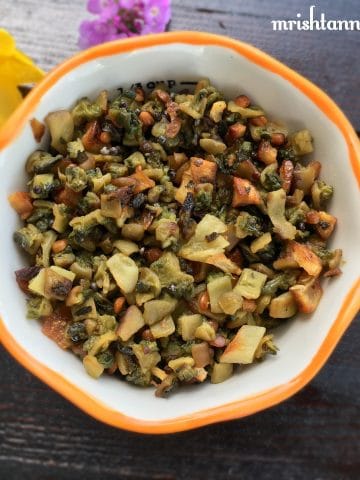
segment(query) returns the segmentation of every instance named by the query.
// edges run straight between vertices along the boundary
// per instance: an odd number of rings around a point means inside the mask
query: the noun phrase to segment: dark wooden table
[[[360,316],[353,323],[321,373],[305,388],[291,399],[276,407],[251,417],[180,434],[161,436],[143,436],[117,430],[101,424],[85,415],[24,370],[0,346],[0,480],[70,480],[101,479],[208,480],[229,479],[344,480],[360,478]],[[360,131],[360,70],[358,57],[360,32],[272,32],[271,19],[295,19],[297,11],[306,16],[312,0],[262,0],[242,1],[174,0],[171,29],[206,30],[229,35],[250,42],[272,54],[310,78],[332,95],[351,119],[356,129]],[[85,0],[0,0],[0,27],[5,27],[15,34],[20,46],[44,68],[48,69],[76,51],[76,33],[79,20],[84,18]],[[329,19],[358,19],[360,12],[359,0],[320,0],[316,3],[319,12],[323,11]]]

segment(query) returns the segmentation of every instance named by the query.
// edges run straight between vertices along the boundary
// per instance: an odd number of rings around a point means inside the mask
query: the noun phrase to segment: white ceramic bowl
[[[142,432],[175,432],[222,420],[244,416],[279,402],[297,391],[315,375],[334,348],[359,307],[360,224],[359,177],[359,145],[351,126],[337,107],[323,92],[288,68],[254,48],[223,37],[191,32],[178,32],[106,44],[81,54],[58,67],[31,93],[0,135],[0,166],[1,170],[0,217],[2,228],[0,243],[0,260],[2,275],[0,294],[1,326],[0,331],[2,343],[23,365],[78,406],[100,420],[119,427]],[[258,365],[243,368],[229,380],[219,385],[206,384],[192,388],[183,388],[168,399],[155,398],[153,389],[140,389],[106,375],[95,381],[86,374],[81,363],[73,354],[63,351],[41,333],[40,324],[25,318],[25,298],[15,283],[14,271],[24,265],[25,261],[13,243],[13,231],[20,225],[17,216],[7,202],[8,193],[25,188],[24,162],[29,153],[38,146],[34,140],[28,121],[32,117],[42,120],[49,111],[71,107],[78,98],[85,95],[93,96],[103,88],[111,90],[121,86],[128,87],[138,82],[151,88],[156,81],[171,82],[172,88],[178,89],[206,76],[230,98],[240,93],[247,94],[273,118],[283,121],[293,129],[308,128],[313,133],[315,148],[314,157],[322,163],[321,177],[336,187],[330,210],[339,220],[331,246],[344,249],[345,262],[341,277],[324,282],[324,295],[316,312],[310,316],[298,316],[276,331],[276,342],[280,349],[279,354]]]

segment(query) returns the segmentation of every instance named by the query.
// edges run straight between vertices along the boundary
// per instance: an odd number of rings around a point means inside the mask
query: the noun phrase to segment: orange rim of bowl
[[[192,413],[187,415],[158,421],[147,421],[127,416],[110,408],[34,358],[24,350],[7,329],[0,317],[0,340],[3,345],[16,360],[36,376],[81,409],[93,417],[112,426],[136,432],[154,434],[179,432],[218,422],[244,417],[275,405],[295,394],[311,380],[322,367],[356,314],[360,307],[360,277],[351,287],[343,302],[338,315],[319,349],[307,367],[289,382],[237,401]],[[0,131],[0,151],[16,139],[43,96],[59,79],[75,68],[94,59],[151,47],[176,43],[194,45],[219,46],[232,50],[259,66],[267,70],[279,75],[305,94],[340,130],[347,144],[350,163],[358,183],[360,185],[360,147],[358,139],[350,123],[336,104],[318,87],[288,67],[263,52],[248,44],[225,37],[201,32],[188,32],[184,31],[145,36],[107,43],[82,52],[61,64],[46,76],[44,80],[34,88]]]

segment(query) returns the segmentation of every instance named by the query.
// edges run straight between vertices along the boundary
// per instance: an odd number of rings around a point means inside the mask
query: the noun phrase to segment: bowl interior
[[[24,189],[27,180],[24,173],[24,165],[27,155],[37,148],[28,123],[17,139],[0,154],[0,165],[2,172],[0,195],[2,233],[0,241],[0,262],[2,269],[2,287],[0,291],[0,310],[7,329],[30,355],[110,408],[141,420],[165,420],[250,397],[271,388],[291,382],[309,364],[325,338],[337,315],[344,298],[357,277],[356,265],[360,264],[359,236],[358,191],[349,162],[347,147],[341,132],[308,97],[282,77],[253,63],[233,50],[216,46],[196,46],[184,44],[168,44],[95,59],[76,68],[59,80],[43,97],[33,115],[41,121],[49,111],[71,107],[79,97],[96,95],[102,88],[113,90],[139,83],[146,88],[153,88],[156,82],[164,82],[178,90],[189,88],[200,78],[207,77],[229,97],[245,93],[268,112],[270,117],[288,124],[292,129],[309,128],[315,140],[315,158],[322,163],[322,178],[336,187],[330,210],[339,219],[332,246],[343,249],[346,262],[341,277],[324,283],[324,295],[317,311],[309,317],[298,316],[275,331],[276,342],[280,349],[278,356],[268,358],[261,364],[243,368],[229,380],[219,385],[207,384],[181,389],[168,400],[156,399],[152,389],[141,390],[117,379],[105,376],[96,381],[87,376],[80,361],[73,355],[60,349],[41,333],[39,323],[25,318],[25,297],[17,288],[13,271],[26,264],[26,259],[20,255],[12,240],[13,231],[19,226],[17,217],[8,204],[7,195],[15,190]]]

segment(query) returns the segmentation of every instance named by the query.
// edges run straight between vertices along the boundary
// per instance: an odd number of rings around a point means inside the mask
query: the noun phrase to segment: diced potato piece
[[[195,333],[195,337],[208,342],[213,341],[215,340],[216,336],[216,332],[214,328],[209,322],[205,321],[204,320],[200,326],[196,328]]]
[[[233,315],[241,308],[243,301],[243,299],[240,294],[234,291],[224,293],[219,297],[218,302],[220,307],[223,312],[228,315]]]
[[[303,244],[293,241],[289,242],[289,248],[296,263],[307,272],[310,276],[318,276],[321,272],[322,268],[322,264],[320,259],[310,248]]]
[[[207,342],[203,342],[196,344],[192,345],[192,356],[195,362],[195,367],[203,368],[204,367],[212,363],[212,353],[213,353],[209,346]]]
[[[159,296],[161,292],[161,286],[159,278],[151,269],[144,267],[140,268],[139,280],[138,284],[145,286],[147,291],[141,292],[136,293],[136,297],[135,295],[137,305],[142,305],[147,302]]]
[[[275,191],[269,192],[267,196],[267,206],[268,214],[274,227],[274,232],[278,234],[282,239],[287,239],[291,240],[295,238],[296,232],[296,227],[286,220],[285,215],[285,210],[286,194],[283,188]]]
[[[228,247],[229,243],[221,234],[227,232],[227,226],[220,219],[207,213],[199,223],[196,228],[194,236],[179,250],[179,256],[189,260],[207,263],[208,258],[219,253],[224,253],[225,248]],[[213,241],[207,241],[205,237],[213,233],[217,233],[219,234]]]
[[[120,239],[113,242],[114,247],[116,248],[122,253],[127,256],[129,256],[139,251],[139,249],[138,245],[134,242],[129,240]]]
[[[211,255],[206,259],[206,263],[214,266],[218,268],[224,272],[225,273],[240,275],[241,271],[240,267],[229,258],[223,253],[216,253],[215,255]]]
[[[99,378],[104,371],[104,366],[99,362],[95,356],[91,355],[86,355],[83,359],[83,364],[86,371],[90,376],[96,379]]]
[[[243,297],[247,299],[256,299],[260,296],[262,288],[266,282],[267,276],[264,274],[254,270],[248,268],[244,268],[242,272],[240,277],[235,287],[234,286],[234,291]]]
[[[265,114],[263,110],[259,109],[255,109],[242,107],[237,105],[234,101],[230,101],[229,100],[227,109],[231,112],[240,113],[243,118],[254,118],[259,116],[263,116]]]
[[[195,363],[194,359],[191,357],[179,357],[179,358],[172,360],[168,361],[168,365],[172,370],[176,371],[186,366],[192,367],[196,364]]]
[[[296,164],[294,171],[294,185],[295,189],[298,189],[304,192],[304,196],[305,195],[309,194],[316,178],[317,178],[320,172],[321,166],[320,162],[312,161],[307,166],[303,166],[299,163]]]
[[[66,278],[72,282],[73,282],[75,278],[75,274],[74,273],[70,271],[57,266],[51,266],[50,269],[57,274]]]
[[[277,160],[277,149],[273,147],[269,141],[263,140],[262,140],[258,148],[258,156],[259,160],[263,162],[266,165],[272,165],[276,164]]]
[[[206,152],[214,155],[222,153],[226,150],[226,146],[223,142],[216,140],[208,138],[201,138],[199,142],[201,148],[206,151]]]
[[[289,318],[293,316],[297,311],[297,306],[293,296],[290,292],[286,292],[272,299],[270,304],[269,311],[270,316],[274,318]]]
[[[54,149],[63,154],[66,154],[67,148],[67,143],[71,141],[73,136],[74,130],[74,123],[72,115],[69,111],[65,110],[59,110],[61,111],[52,112],[48,114],[45,118],[45,122],[50,131],[51,141],[51,145]]]
[[[337,221],[336,217],[335,217],[328,213],[320,210],[319,215],[319,222],[315,227],[316,230],[322,239],[328,239],[332,233],[335,227]]]
[[[142,314],[138,307],[134,305],[130,305],[126,311],[125,315],[121,318],[119,326],[117,330],[117,334],[122,341],[126,341],[130,339],[133,335],[145,325],[145,322]]]
[[[249,364],[253,362],[255,353],[266,331],[264,327],[249,325],[243,325],[239,330],[233,340],[229,344],[220,358],[220,363],[230,363]]]
[[[195,337],[195,332],[198,327],[202,324],[203,320],[202,315],[198,314],[194,314],[192,315],[182,315],[177,319],[178,329],[180,334],[183,340],[186,341],[193,340]]]
[[[210,110],[209,116],[215,123],[219,123],[221,121],[223,112],[226,108],[226,102],[224,101],[216,101],[218,102],[214,102]]]
[[[133,344],[131,347],[139,363],[142,373],[146,373],[150,371],[160,362],[161,358],[160,354],[156,351],[148,351],[143,345],[139,344]]]
[[[215,183],[216,174],[217,170],[217,163],[213,162],[196,157],[192,157],[190,161],[191,165],[190,169],[191,171],[191,175],[195,183],[199,184],[200,183],[211,183],[211,184]]]
[[[66,298],[70,291],[72,287],[72,280],[59,273],[54,270],[54,269],[64,270],[59,267],[51,267],[45,269],[45,277],[44,296],[49,299],[62,301]],[[75,278],[75,276],[72,271],[68,273],[72,274]]]
[[[294,133],[288,138],[291,144],[295,151],[295,155],[304,155],[313,152],[312,138],[309,130],[305,129]]]
[[[146,324],[151,326],[173,312],[175,309],[177,304],[177,300],[171,297],[166,298],[154,300],[149,301],[144,304],[144,320]]]
[[[158,322],[150,326],[150,329],[151,333],[155,339],[166,337],[168,337],[174,333],[175,331],[175,325],[174,323],[171,315],[168,315]]]
[[[195,186],[190,170],[190,168],[183,173],[181,180],[181,183],[175,194],[175,200],[180,203],[183,204],[186,198],[188,193],[194,193],[194,190]]]
[[[195,237],[199,240],[204,240],[208,234],[209,235],[214,232],[220,234],[227,232],[227,227],[225,223],[221,220],[215,216],[210,214],[206,214],[198,224],[195,231]]]
[[[45,287],[46,269],[43,269],[39,271],[39,272],[36,276],[31,279],[28,285],[28,289],[33,293],[37,295],[44,296]]]
[[[271,295],[263,295],[257,300],[256,313],[260,314],[264,312],[265,308],[269,305],[272,299]]]
[[[255,253],[264,248],[269,244],[270,244],[272,240],[271,234],[272,233],[268,232],[255,239],[250,245],[250,249],[252,253]]]
[[[216,384],[224,382],[226,380],[232,376],[233,372],[233,364],[229,363],[214,363],[213,368],[211,375],[211,383]]]
[[[241,178],[237,177],[233,177],[233,192],[232,207],[236,208],[236,207],[248,205],[261,205],[262,201],[260,194],[253,184],[248,180]]]
[[[232,290],[232,285],[231,278],[226,275],[221,277],[216,278],[207,284],[207,290],[209,295],[210,301],[210,309],[212,313],[224,313],[219,304],[219,299],[223,294]]]
[[[129,257],[121,253],[117,253],[108,259],[106,263],[109,269],[117,284],[123,293],[128,293],[132,292],[135,288],[138,278],[139,274],[139,270],[135,262]]]
[[[166,379],[167,375],[167,373],[163,370],[158,367],[153,367],[151,370],[152,375],[161,380],[162,381]]]
[[[320,301],[323,291],[319,280],[316,278],[304,285],[295,285],[290,287],[290,291],[294,297],[298,307],[298,310],[303,313],[311,313],[315,311]]]

